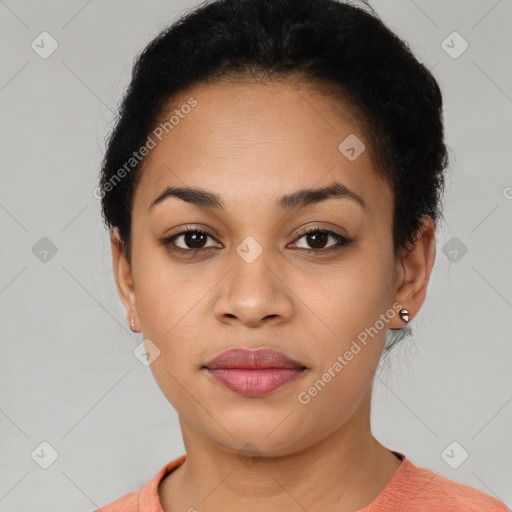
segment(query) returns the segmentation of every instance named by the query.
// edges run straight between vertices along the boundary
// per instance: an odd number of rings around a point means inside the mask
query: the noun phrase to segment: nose
[[[249,327],[257,327],[269,323],[273,324],[290,321],[294,310],[293,293],[287,280],[286,272],[275,263],[264,250],[255,260],[245,259],[238,254],[234,255],[232,268],[221,282],[214,307],[214,311],[218,320],[224,323],[232,323],[239,322]]]

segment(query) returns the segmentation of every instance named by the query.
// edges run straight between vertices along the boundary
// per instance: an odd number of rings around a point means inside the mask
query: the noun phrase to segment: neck
[[[319,441],[300,450],[281,456],[261,456],[241,459],[239,452],[230,450],[213,443],[180,419],[187,455],[186,461],[163,481],[159,489],[160,499],[165,512],[194,509],[205,511],[222,510],[226,512],[238,511],[242,507],[247,512],[265,510],[271,512],[292,509],[313,511],[334,510],[341,512],[353,512],[363,508],[377,497],[392,477],[400,465],[400,460],[374,438],[370,430],[368,397],[350,422]]]

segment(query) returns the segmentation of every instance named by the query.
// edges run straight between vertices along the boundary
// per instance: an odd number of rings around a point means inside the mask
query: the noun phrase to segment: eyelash
[[[299,249],[308,252],[321,253],[325,254],[333,251],[337,251],[353,243],[354,240],[349,239],[335,232],[315,227],[307,228],[297,234],[299,239],[312,233],[323,233],[332,236],[338,243],[328,248],[314,249]],[[177,252],[182,254],[193,255],[197,253],[211,249],[215,249],[215,247],[183,249],[175,246],[173,241],[180,236],[186,235],[190,233],[203,234],[213,238],[208,232],[202,231],[194,228],[190,226],[186,226],[183,230],[171,236],[161,240],[161,244],[169,250]]]

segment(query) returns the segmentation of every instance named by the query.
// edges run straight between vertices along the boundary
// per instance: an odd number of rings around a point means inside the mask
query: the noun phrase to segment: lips
[[[234,392],[247,397],[260,397],[300,377],[308,369],[305,365],[284,355],[276,350],[265,348],[256,349],[234,348],[221,353],[203,367],[209,376],[226,388]]]
[[[273,349],[263,348],[257,349],[235,348],[223,352],[206,364],[205,367],[209,369],[232,369],[236,368],[241,369],[268,369],[273,368],[280,369],[284,368],[305,369],[305,365],[286,356],[280,352]]]

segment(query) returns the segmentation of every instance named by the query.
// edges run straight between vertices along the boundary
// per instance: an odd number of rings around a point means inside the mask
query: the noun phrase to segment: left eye
[[[350,244],[352,241],[332,231],[316,229],[312,229],[307,231],[300,236],[298,240],[305,238],[308,244],[313,244],[313,248],[300,247],[307,250],[319,252],[324,251],[326,252],[330,250],[337,249]],[[333,239],[338,243],[325,247],[325,246],[329,238]]]

